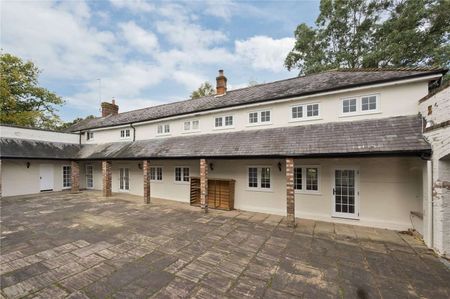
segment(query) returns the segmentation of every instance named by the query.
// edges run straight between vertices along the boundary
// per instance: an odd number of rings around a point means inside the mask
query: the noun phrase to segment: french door
[[[122,191],[129,191],[129,168],[120,168],[119,185],[119,190]]]
[[[92,189],[93,187],[93,166],[91,165],[86,165],[86,186],[88,189]]]
[[[334,177],[333,200],[333,216],[338,217],[347,218],[351,218],[355,219],[359,218],[359,188],[358,184],[359,180],[359,172],[357,169],[347,168],[340,168],[334,170]]]

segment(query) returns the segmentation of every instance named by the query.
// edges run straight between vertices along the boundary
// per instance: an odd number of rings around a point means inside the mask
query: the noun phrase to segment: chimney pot
[[[227,79],[224,75],[224,71],[223,70],[219,70],[219,74],[216,78],[216,95],[222,95],[226,93],[227,89]]]
[[[107,102],[103,102],[101,103],[102,117],[105,117],[111,115],[117,115],[119,110],[119,106],[117,105],[116,104],[114,98],[111,103]]]

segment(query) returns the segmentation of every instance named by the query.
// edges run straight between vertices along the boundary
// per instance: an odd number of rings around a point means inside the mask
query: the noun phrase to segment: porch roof
[[[105,159],[138,159],[151,158],[155,159],[180,158],[216,158],[249,157],[306,157],[393,154],[415,154],[430,153],[431,147],[424,139],[421,132],[422,125],[419,117],[415,115],[370,120],[329,123],[223,133],[206,134],[176,137],[160,138],[130,142],[119,142],[91,145],[77,145],[1,138],[1,158],[47,158],[96,160]]]

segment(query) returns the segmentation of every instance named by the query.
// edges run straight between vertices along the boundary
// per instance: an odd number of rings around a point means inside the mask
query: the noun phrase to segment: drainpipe
[[[79,131],[79,144],[81,147],[81,136],[82,134],[81,133],[83,132]]]
[[[433,227],[433,187],[432,168],[433,164],[431,159],[427,161],[427,194],[428,202],[427,206],[428,212],[427,223],[428,221],[427,230],[428,238],[427,238],[429,243],[428,245],[432,248],[434,248]]]
[[[136,135],[136,129],[133,125],[133,123],[130,123],[130,126],[133,130],[133,143],[136,139],[135,137]]]

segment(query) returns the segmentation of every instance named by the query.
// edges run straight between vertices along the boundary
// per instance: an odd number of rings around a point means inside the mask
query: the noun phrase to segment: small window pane
[[[170,133],[170,126],[171,125],[168,124],[164,125],[164,133]]]
[[[181,180],[181,175],[182,171],[180,167],[176,167],[175,170],[175,181],[181,181],[182,179]]]
[[[232,126],[233,124],[233,116],[226,116],[225,119],[225,126]]]
[[[313,104],[311,105],[307,105],[307,116],[309,117],[318,116],[319,114],[319,105],[317,104]]]
[[[248,186],[251,188],[257,188],[258,186],[257,172],[257,168],[255,167],[251,167],[249,168],[248,169]]]
[[[318,189],[318,169],[316,168],[306,168],[306,190],[310,190],[317,191]]]
[[[162,134],[163,132],[163,126],[162,125],[158,125],[157,132],[158,134]]]
[[[123,137],[121,138],[125,137],[125,132],[126,131],[122,130],[120,132],[120,137]]]
[[[294,168],[294,189],[298,190],[302,190],[302,168]]]
[[[189,182],[189,168],[183,168],[183,181],[185,182]]]
[[[219,118],[215,118],[215,127],[222,127],[223,123],[221,122],[223,121],[221,117],[217,117]]]
[[[258,121],[258,113],[256,112],[251,112],[253,113],[249,113],[249,123],[257,123]]]
[[[191,122],[188,121],[184,122],[184,129],[185,131],[189,131],[190,129],[190,123]]]
[[[198,130],[199,128],[199,122],[200,121],[196,120],[192,122],[192,129],[194,130]]]
[[[301,106],[294,106],[296,107],[292,107],[292,117],[293,119],[302,118],[303,116],[303,107]]]
[[[64,188],[71,187],[71,166],[63,166],[63,186]]]
[[[155,180],[156,178],[156,172],[155,168],[151,167],[153,168],[150,168],[150,180]]]
[[[157,170],[156,176],[156,180],[161,181],[162,181],[162,169],[163,168],[159,167],[155,169]]]
[[[264,168],[261,168],[261,188],[271,188],[270,175],[270,168],[266,167],[262,167]]]
[[[376,96],[371,96],[367,97],[362,97],[362,110],[364,111],[375,110],[377,109],[376,104]]]
[[[261,114],[261,122],[270,122],[270,111],[262,111]]]

